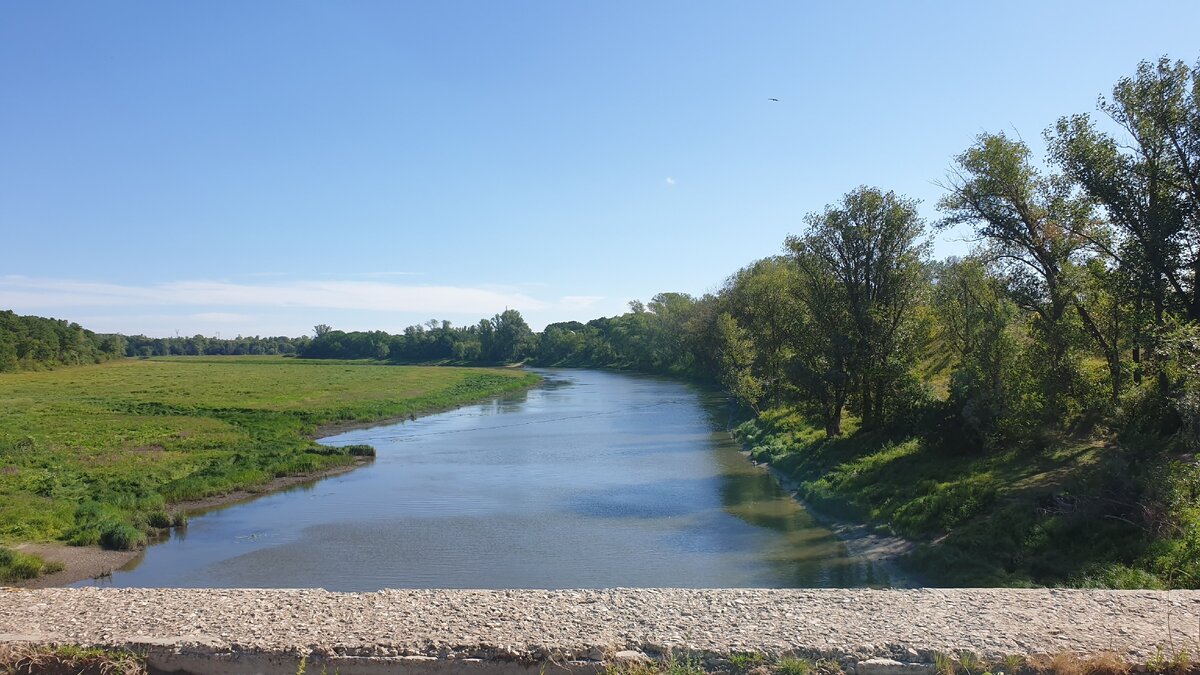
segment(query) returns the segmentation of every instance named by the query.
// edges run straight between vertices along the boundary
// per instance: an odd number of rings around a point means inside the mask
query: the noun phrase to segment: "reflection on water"
[[[785,587],[886,585],[889,580],[866,562],[849,557],[843,545],[809,516],[766,470],[749,462],[725,430],[730,410],[722,398],[686,384],[648,377],[592,371],[550,370],[540,388],[405,423],[351,431],[323,441],[333,445],[371,443],[379,452],[375,462],[364,468],[192,518],[187,530],[145,551],[145,556],[102,582],[121,586],[266,587],[323,587],[334,590],[372,590],[388,587]]]

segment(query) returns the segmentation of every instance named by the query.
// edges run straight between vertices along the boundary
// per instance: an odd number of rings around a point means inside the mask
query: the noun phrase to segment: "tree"
[[[755,358],[754,344],[747,331],[738,326],[737,321],[728,313],[720,313],[716,319],[716,327],[719,358],[719,371],[718,378],[724,388],[741,403],[747,405],[758,415],[759,409],[758,403],[764,392],[762,382],[753,375],[752,368]]]
[[[314,338],[322,338],[333,330],[332,327],[326,324],[319,324],[313,327]]]
[[[1067,286],[1064,270],[1083,247],[1094,220],[1090,202],[1074,194],[1068,181],[1058,176],[1044,177],[1031,165],[1029,147],[1002,134],[981,134],[974,145],[957,157],[947,188],[950,192],[938,204],[946,215],[940,227],[969,223],[988,244],[987,254],[1005,274],[1010,295],[1020,307],[1034,313],[1044,352],[1045,367],[1042,390],[1046,400],[1045,417],[1050,422],[1064,419],[1065,399],[1077,379],[1076,365],[1071,361],[1071,337],[1066,312],[1073,304],[1073,290]]]
[[[800,274],[795,260],[783,256],[762,259],[742,269],[727,281],[722,293],[722,307],[752,336],[755,348],[753,370],[764,388],[764,395],[769,400],[780,400],[791,387],[788,376],[788,368],[796,352],[796,344],[804,339],[805,314],[798,297]]]
[[[509,362],[519,360],[532,350],[534,343],[533,333],[519,312],[513,308],[494,316],[490,322],[491,327],[482,343],[482,349],[488,359],[497,362]]]
[[[1146,350],[1154,348],[1172,314],[1193,322],[1200,321],[1200,64],[1193,70],[1181,61],[1173,62],[1164,57],[1155,63],[1141,62],[1134,77],[1122,78],[1113,89],[1111,99],[1101,99],[1099,107],[1132,142],[1120,141],[1099,130],[1088,114],[1062,118],[1047,135],[1053,158],[1087,195],[1102,205],[1117,234],[1115,241],[1093,236],[1088,241],[1106,256],[1132,287],[1136,307],[1149,304],[1149,312],[1132,311],[1135,337],[1131,345],[1135,364],[1141,364]],[[1166,376],[1159,372],[1158,387],[1164,394],[1168,385]]]
[[[938,317],[942,342],[957,359],[950,381],[949,406],[969,445],[988,446],[1016,435],[1031,422],[1019,407],[1026,398],[1029,363],[1023,359],[1017,334],[1020,313],[996,278],[990,275],[983,261],[973,257],[962,260],[952,258],[938,266],[933,306]]]
[[[811,317],[820,346],[803,366],[824,385],[818,390],[828,436],[840,435],[843,409],[852,397],[865,429],[884,425],[896,386],[916,358],[919,348],[913,328],[918,300],[925,284],[927,244],[922,242],[924,224],[917,214],[916,202],[876,188],[861,187],[844,196],[841,203],[807,217],[808,233],[801,237],[789,237],[787,243],[801,272],[800,299]]]

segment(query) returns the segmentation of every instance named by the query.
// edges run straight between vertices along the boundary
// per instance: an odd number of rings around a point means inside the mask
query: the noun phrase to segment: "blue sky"
[[[171,335],[302,334],[319,322],[343,329],[398,329],[433,317],[465,324],[514,306],[534,325],[620,313],[628,301],[662,291],[707,292],[751,260],[779,252],[785,236],[803,230],[803,217],[865,183],[920,199],[930,221],[951,158],[983,131],[1017,132],[1041,152],[1041,132],[1061,115],[1095,111],[1096,99],[1143,60],[1166,54],[1193,64],[1200,55],[1200,3],[1010,2],[299,2],[0,2],[0,228],[5,251],[0,272],[0,309],[71,319],[99,331]],[[938,256],[965,252],[969,246],[952,233],[935,239]]]

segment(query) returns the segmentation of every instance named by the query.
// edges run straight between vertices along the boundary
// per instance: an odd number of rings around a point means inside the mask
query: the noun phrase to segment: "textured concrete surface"
[[[934,653],[967,650],[991,659],[1010,654],[1115,652],[1142,664],[1158,650],[1200,647],[1200,592],[970,589],[867,590],[863,589],[729,590],[636,589],[560,591],[393,590],[358,594],[331,593],[321,590],[9,589],[0,592],[0,641],[123,647],[147,652],[156,668],[194,672],[295,672],[301,657],[343,673],[422,672],[536,672],[546,664],[591,671],[604,662],[691,652],[709,660],[737,652],[760,652],[775,657],[787,654],[835,659],[851,669],[872,658],[891,658],[903,664],[929,664]]]

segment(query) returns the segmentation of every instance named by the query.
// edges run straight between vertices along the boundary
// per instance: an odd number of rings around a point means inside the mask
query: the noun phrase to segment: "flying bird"
[[[776,98],[770,98],[767,100],[775,102],[780,102],[780,99]]]

